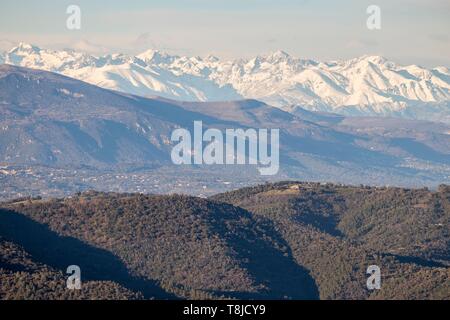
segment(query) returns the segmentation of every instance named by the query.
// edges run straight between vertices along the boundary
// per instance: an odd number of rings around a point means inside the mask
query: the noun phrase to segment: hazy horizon
[[[141,0],[130,3],[108,3],[102,0],[96,2],[81,0],[76,3],[81,8],[81,30],[67,30],[66,23],[68,6],[75,3],[68,1],[43,0],[39,2],[2,0],[0,16],[0,49],[4,50],[19,42],[31,43],[41,47],[53,49],[69,48],[95,54],[119,52],[129,54],[136,54],[150,48],[186,56],[206,56],[211,54],[224,59],[247,58],[260,54],[282,50],[298,58],[324,61],[348,59],[365,55],[380,55],[402,64],[416,64],[430,67],[450,65],[450,39],[448,33],[450,29],[450,2],[441,0],[427,1],[420,0],[391,2],[384,0],[376,2],[348,0],[342,3],[327,1],[297,1],[285,0],[274,3],[265,0],[231,1],[180,0],[146,2]],[[369,15],[366,11],[369,5],[378,5],[381,11],[381,30],[369,30],[366,25]]]

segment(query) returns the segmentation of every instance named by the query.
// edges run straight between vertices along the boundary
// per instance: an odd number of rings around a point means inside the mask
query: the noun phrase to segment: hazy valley
[[[358,184],[436,187],[450,181],[450,128],[447,124],[394,118],[350,117],[327,113],[313,112],[298,108],[293,112],[287,112],[255,100],[243,100],[232,102],[183,102],[158,98],[145,98],[103,89],[86,83],[49,72],[4,65],[0,67],[0,179],[3,186],[0,197],[4,199],[30,195],[59,196],[89,189],[123,192],[165,193],[176,192],[198,195],[208,195],[266,181],[293,179],[312,181]],[[192,128],[194,121],[202,121],[206,128],[280,128],[280,170],[276,176],[261,177],[254,166],[174,166],[170,158],[171,143],[170,134],[176,128]]]

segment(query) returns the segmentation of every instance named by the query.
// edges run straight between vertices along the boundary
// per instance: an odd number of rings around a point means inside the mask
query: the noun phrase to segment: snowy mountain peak
[[[217,57],[213,55],[209,54],[205,59],[206,61],[214,63],[217,62],[219,62],[220,59]]]
[[[388,61],[387,58],[384,57],[379,55],[364,55],[358,59],[360,60],[367,61],[373,63],[373,64],[382,65],[386,63]]]
[[[138,58],[144,61],[149,64],[150,64],[171,63],[175,57],[168,54],[158,50],[150,49],[146,51],[145,51],[140,54],[137,55]]]
[[[275,62],[284,61],[290,59],[291,57],[289,54],[284,51],[280,50],[278,50],[276,51],[271,53],[267,56],[267,60],[273,61]]]
[[[9,52],[11,54],[19,54],[23,55],[24,54],[28,54],[39,53],[40,50],[42,50],[38,47],[28,43],[20,42],[18,46],[12,48]]]
[[[257,99],[281,108],[296,105],[312,110],[340,113],[350,115],[389,115],[436,120],[450,122],[450,75],[448,67],[425,68],[415,65],[403,66],[378,55],[367,55],[347,60],[318,62],[313,60],[298,59],[281,50],[252,58],[229,61],[210,56],[204,57],[191,57],[172,55],[162,51],[151,49],[135,56],[120,54],[110,54],[99,57],[71,50],[46,50],[26,43],[22,43],[10,51],[0,55],[0,62],[26,67],[53,71],[106,88],[144,96],[152,96],[157,95],[172,99],[196,101],[229,100],[246,98]]]

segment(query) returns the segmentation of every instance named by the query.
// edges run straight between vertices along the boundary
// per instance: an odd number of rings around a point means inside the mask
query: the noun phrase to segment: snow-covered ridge
[[[311,110],[331,111],[345,114],[384,115],[394,115],[435,120],[450,121],[450,72],[447,67],[425,68],[416,65],[402,66],[379,56],[365,56],[343,61],[322,62],[295,58],[282,51],[247,59],[224,61],[214,56],[202,57],[189,57],[172,55],[156,50],[148,50],[136,56],[113,54],[98,57],[71,50],[58,51],[43,49],[27,44],[22,44],[0,55],[0,62],[61,73],[102,87],[145,96],[157,95],[173,99],[197,101],[228,100],[246,98],[258,99],[290,111],[296,104]]]

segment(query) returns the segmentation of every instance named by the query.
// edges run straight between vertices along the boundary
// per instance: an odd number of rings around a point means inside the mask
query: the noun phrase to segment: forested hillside
[[[60,271],[38,262],[34,261],[32,257],[19,246],[0,237],[0,297],[7,300],[28,299],[60,300],[97,299],[125,300],[134,299],[142,299],[143,297],[140,293],[136,293],[126,289],[112,281],[88,281],[84,282],[80,290],[67,290],[66,285],[67,276]]]
[[[411,189],[391,188],[352,187],[309,183],[287,183],[270,184],[231,192],[215,196],[214,199],[231,203],[251,211],[254,215],[268,218],[273,221],[284,238],[288,243],[298,264],[302,265],[310,271],[318,286],[321,299],[395,299],[422,299],[426,298],[437,299],[450,297],[450,239],[449,235],[450,209],[450,187],[441,185],[438,192],[431,192],[425,189],[415,190]],[[383,284],[381,290],[368,292],[365,285],[366,269],[371,263],[381,267]]]
[[[87,192],[61,199],[20,199],[0,204],[0,299],[176,299],[180,298],[207,299],[231,298],[262,299],[450,299],[450,254],[449,250],[450,186],[441,186],[437,192],[420,189],[353,187],[308,183],[284,182],[257,186],[217,195],[207,200],[180,195],[171,196]],[[65,269],[70,265],[79,265],[82,273],[82,291],[65,289]],[[382,285],[380,290],[370,291],[366,289],[366,267],[374,263],[381,268]]]

